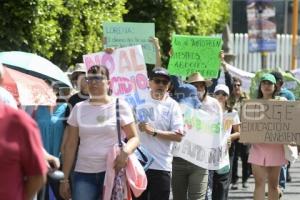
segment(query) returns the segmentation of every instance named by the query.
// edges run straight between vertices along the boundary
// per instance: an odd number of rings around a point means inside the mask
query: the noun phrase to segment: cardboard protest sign
[[[181,142],[174,145],[173,152],[173,156],[180,157],[198,166],[211,170],[217,170],[229,165],[228,149],[227,144],[227,136],[222,134],[222,123],[223,118],[221,113],[217,114],[209,113],[203,110],[199,109],[194,109],[181,103],[181,107],[184,117],[186,135],[183,138]]]
[[[154,23],[136,23],[126,22],[122,23],[110,22],[103,23],[103,28],[105,40],[105,47],[125,47],[137,45],[142,45],[143,52],[144,54],[145,62],[151,64],[155,64],[156,54],[155,48],[151,42],[148,41],[151,36],[155,36],[155,28]]]
[[[108,54],[104,52],[95,53],[82,56],[85,65],[88,69],[94,65],[105,65],[109,69],[110,75],[110,85],[114,96],[122,96],[131,106],[135,106],[144,103],[143,97],[148,91],[148,82],[147,73],[141,46],[135,46],[126,48],[122,48],[115,50],[112,54]]]
[[[241,114],[241,134],[240,141],[247,143],[274,143],[289,144],[293,141],[300,145],[300,125],[298,119],[300,115],[300,102],[285,101],[281,101],[253,100],[248,100],[243,103]]]
[[[169,72],[174,75],[187,76],[195,72],[200,72],[203,77],[208,78],[215,78],[217,77],[220,65],[220,52],[222,44],[222,39],[215,37],[194,36],[180,35],[173,35],[172,40],[172,55],[171,55],[168,67]]]

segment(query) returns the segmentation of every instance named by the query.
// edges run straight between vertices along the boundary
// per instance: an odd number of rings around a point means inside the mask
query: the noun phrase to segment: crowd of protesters
[[[105,66],[95,65],[87,69],[80,63],[71,75],[71,80],[78,92],[71,96],[70,89],[60,88],[50,83],[57,96],[57,104],[52,106],[46,106],[24,107],[25,112],[17,110],[17,105],[14,99],[4,88],[0,87],[0,141],[0,177],[6,180],[5,185],[1,180],[0,197],[7,199],[32,199],[46,182],[47,163],[54,163],[54,168],[59,168],[59,163],[56,157],[61,157],[64,179],[58,182],[49,180],[47,184],[52,189],[46,188],[47,200],[52,194],[55,199],[94,200],[101,199],[105,192],[103,188],[108,169],[107,155],[119,139],[116,131],[119,125],[121,130],[122,140],[127,140],[116,157],[112,167],[118,172],[127,166],[128,158],[141,143],[155,159],[146,172],[148,184],[143,193],[133,199],[150,200],[169,200],[172,187],[173,200],[199,200],[203,199],[222,200],[228,199],[229,188],[233,190],[238,189],[238,158],[241,157],[242,165],[242,188],[248,188],[247,181],[252,172],[255,182],[254,199],[261,200],[265,198],[265,183],[268,179],[268,195],[271,200],[279,199],[284,189],[287,175],[288,163],[284,156],[283,144],[244,144],[239,142],[240,132],[240,113],[242,102],[250,97],[241,90],[242,80],[229,74],[222,52],[220,69],[225,73],[225,84],[218,83],[218,78],[211,80],[205,78],[198,72],[192,74],[182,81],[180,77],[170,75],[166,69],[161,66],[159,44],[157,38],[150,38],[156,49],[157,60],[156,65],[149,74],[149,92],[145,98],[145,103],[137,106],[133,110],[126,101],[121,98],[117,107],[117,98],[111,95],[109,69]],[[171,155],[174,142],[180,142],[185,135],[183,114],[180,107],[181,102],[187,102],[195,109],[201,109],[213,115],[220,116],[223,120],[222,133],[227,139],[226,146],[230,160],[229,164],[218,170],[209,170],[198,166],[182,158]],[[257,99],[271,100],[275,99],[295,100],[294,95],[283,87],[283,78],[281,72],[271,72],[263,75],[259,83]],[[153,108],[151,116],[144,116],[143,112],[149,108]],[[118,106],[120,125],[117,124],[116,114]],[[1,82],[1,66],[0,68],[0,86]],[[38,199],[44,199],[38,195]]]

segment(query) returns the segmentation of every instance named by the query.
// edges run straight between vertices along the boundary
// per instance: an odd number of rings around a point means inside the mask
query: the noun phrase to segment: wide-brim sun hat
[[[214,93],[216,93],[218,91],[223,91],[224,92],[229,96],[230,93],[229,90],[228,86],[227,86],[223,84],[218,84],[215,88]]]
[[[192,74],[187,78],[186,82],[189,83],[204,82],[205,82],[206,86],[208,87],[212,85],[212,81],[208,79],[206,79],[198,72],[196,72]]]
[[[75,66],[75,67],[74,71],[70,74],[70,79],[72,80],[76,80],[79,74],[83,74],[87,72],[87,70],[84,63],[77,63]]]

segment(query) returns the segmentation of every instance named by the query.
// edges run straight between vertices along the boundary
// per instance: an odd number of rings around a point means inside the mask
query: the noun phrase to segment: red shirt
[[[17,110],[1,103],[0,104],[0,198],[7,200],[15,200],[24,199],[24,177],[30,176],[41,175],[45,174],[47,171],[47,167],[42,148],[42,144],[38,127],[34,121],[24,112],[20,110]]]

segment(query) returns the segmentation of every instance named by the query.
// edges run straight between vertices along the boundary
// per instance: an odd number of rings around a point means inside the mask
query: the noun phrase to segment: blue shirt
[[[289,90],[285,88],[282,88],[279,93],[279,96],[284,97],[288,100],[291,101],[295,101],[295,97],[293,93]]]

